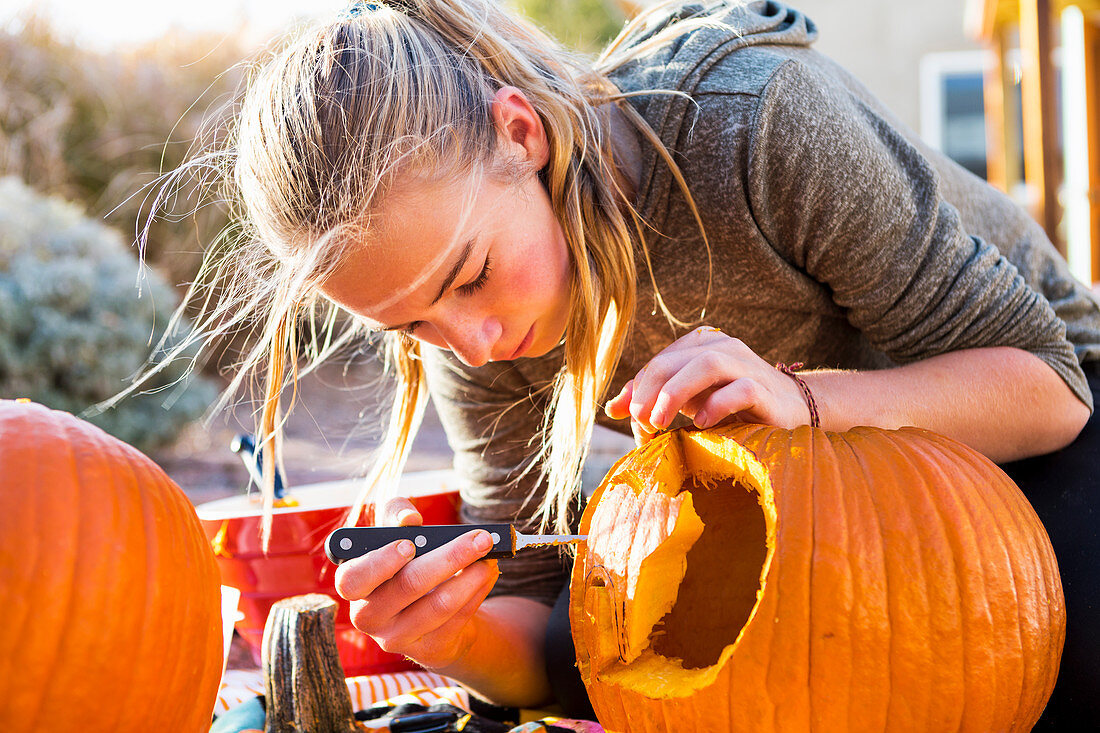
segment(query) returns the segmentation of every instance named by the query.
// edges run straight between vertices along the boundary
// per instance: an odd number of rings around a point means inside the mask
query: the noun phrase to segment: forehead
[[[368,226],[346,241],[340,258],[334,269],[321,285],[322,292],[339,305],[379,325],[391,325],[405,322],[402,313],[427,306],[435,296],[444,276],[454,263],[464,245],[485,223],[486,213],[480,175],[468,175],[445,181],[420,182],[391,192],[371,216]]]

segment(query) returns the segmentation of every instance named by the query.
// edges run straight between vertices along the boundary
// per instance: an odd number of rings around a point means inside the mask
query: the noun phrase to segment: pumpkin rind
[[[651,645],[636,657],[620,655],[619,634],[633,623],[630,610],[641,601],[624,597],[620,588],[594,587],[591,555],[581,549],[572,576],[570,615],[582,677],[601,723],[610,731],[984,731],[1030,731],[1053,689],[1064,639],[1065,613],[1057,566],[1045,530],[1018,488],[994,464],[965,446],[924,430],[857,428],[846,433],[740,425],[711,431],[679,431],[663,434],[617,463],[590,501],[579,528],[595,544],[602,499],[610,487],[628,484],[641,492],[691,490],[705,529],[688,556],[688,569],[672,612],[656,626]],[[737,596],[744,622],[714,628],[705,604],[718,569],[752,586]],[[728,495],[739,501],[737,527],[716,527],[723,510],[705,508]],[[714,564],[699,589],[691,580],[700,563]],[[695,641],[693,619],[705,628]],[[693,604],[687,614],[677,611],[680,603]],[[713,647],[696,656],[692,645]],[[685,650],[684,660],[663,652]],[[670,466],[679,466],[679,475],[669,480]],[[742,555],[753,560],[737,569]]]
[[[5,600],[4,623],[0,624],[0,728],[9,733],[71,730],[102,731],[174,730],[186,732],[208,731],[223,664],[219,574],[190,500],[148,457],[83,420],[34,404],[0,400],[0,584]]]

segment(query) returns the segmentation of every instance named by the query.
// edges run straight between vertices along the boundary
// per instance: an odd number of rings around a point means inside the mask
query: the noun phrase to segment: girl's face
[[[453,352],[463,362],[471,366],[546,354],[562,340],[570,308],[571,262],[564,236],[543,186],[533,172],[520,183],[500,181],[486,174],[426,184],[410,191],[392,192],[372,223],[371,243],[353,243],[343,260],[321,288],[328,297],[376,329],[401,330],[416,339]]]

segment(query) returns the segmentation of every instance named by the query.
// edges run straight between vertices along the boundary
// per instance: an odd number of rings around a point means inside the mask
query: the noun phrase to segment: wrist
[[[799,362],[788,365],[781,362],[776,364],[775,368],[793,380],[797,386],[802,397],[808,414],[808,420],[804,423],[816,428],[821,426],[820,414],[816,398],[807,382],[796,372],[803,367],[803,363]]]

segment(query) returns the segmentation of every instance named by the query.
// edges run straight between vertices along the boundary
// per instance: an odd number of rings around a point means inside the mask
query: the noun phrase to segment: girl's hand
[[[470,621],[496,581],[498,573],[496,560],[478,560],[493,546],[489,534],[483,530],[473,530],[443,546],[414,559],[415,548],[410,540],[401,540],[341,564],[336,571],[335,586],[340,596],[351,601],[351,619],[354,626],[372,637],[384,651],[406,655],[427,668],[446,667],[462,657],[474,642],[474,628]],[[424,521],[408,499],[399,498],[389,501],[382,511],[381,524],[389,526],[420,526]]]
[[[679,412],[683,414],[701,429],[732,420],[790,427],[809,423],[809,409],[795,381],[762,359],[743,343],[712,327],[700,327],[680,338],[659,353],[604,406],[606,414],[615,419],[630,418],[636,441],[641,445],[655,433],[668,427]]]

